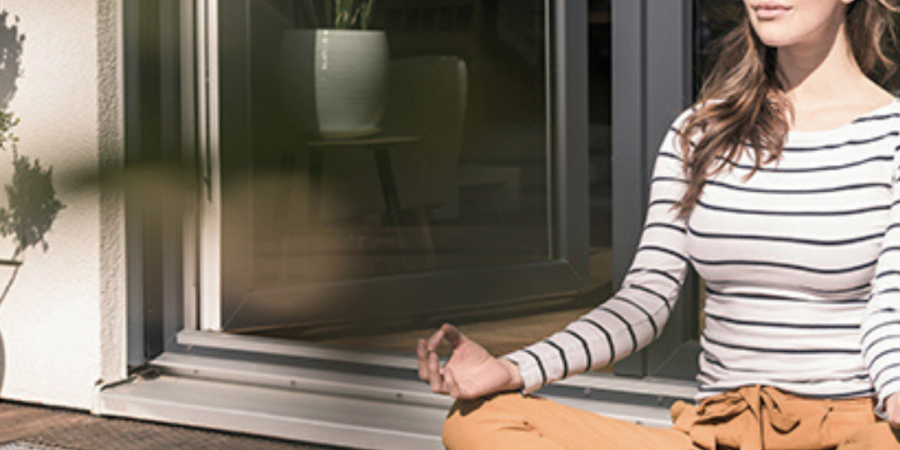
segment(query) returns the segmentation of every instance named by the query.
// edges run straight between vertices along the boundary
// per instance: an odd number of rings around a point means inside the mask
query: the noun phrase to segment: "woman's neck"
[[[777,49],[777,60],[780,76],[782,77],[787,95],[795,107],[819,105],[843,98],[849,89],[860,88],[869,82],[857,63],[849,44],[843,23],[839,23],[831,30],[823,30],[821,38],[811,39],[809,43],[804,43]]]
[[[856,60],[848,40],[843,22],[833,24],[833,29],[822,30],[822,35],[805,43],[777,49],[777,64],[787,97],[793,106],[792,129],[805,130],[828,129],[845,123],[891,101],[892,96],[865,75]]]

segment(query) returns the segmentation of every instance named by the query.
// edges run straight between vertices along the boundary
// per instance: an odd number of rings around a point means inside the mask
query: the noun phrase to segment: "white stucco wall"
[[[115,192],[102,192],[91,183],[77,188],[70,182],[80,173],[119,166],[121,158],[120,8],[118,0],[5,0],[0,8],[19,18],[19,33],[26,35],[22,52],[22,74],[9,107],[21,120],[13,132],[20,137],[19,153],[39,159],[42,166],[52,166],[57,195],[65,205],[46,237],[50,248],[45,252],[39,248],[28,250],[12,288],[0,307],[0,334],[3,344],[1,397],[5,398],[89,409],[96,384],[125,377],[125,348],[124,229],[121,200]],[[0,153],[0,184],[11,181],[11,152]],[[12,239],[0,239],[0,257],[7,257],[13,250]],[[0,289],[7,284],[12,269],[0,267]],[[0,203],[5,204],[7,196],[0,192]]]

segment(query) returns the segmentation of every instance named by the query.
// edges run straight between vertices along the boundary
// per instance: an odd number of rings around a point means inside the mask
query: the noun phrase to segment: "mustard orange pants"
[[[886,422],[879,421],[873,414],[873,399],[826,400],[805,398],[784,393],[773,388],[753,386],[708,398],[699,405],[678,402],[672,408],[673,427],[669,429],[650,428],[569,407],[549,400],[513,393],[472,401],[456,402],[448,417],[443,432],[444,445],[450,450],[773,450],[900,450],[900,442]]]

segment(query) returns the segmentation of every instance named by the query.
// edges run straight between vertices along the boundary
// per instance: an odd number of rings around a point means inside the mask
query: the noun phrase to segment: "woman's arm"
[[[886,414],[893,426],[900,427],[900,381],[900,187],[897,170],[900,165],[900,138],[895,142],[894,157],[894,172],[892,176],[892,201],[889,213],[889,220],[876,266],[876,272],[872,285],[872,291],[867,307],[867,312],[861,328],[861,343],[864,359],[871,379],[878,394],[878,412]]]
[[[686,186],[675,131],[670,131],[663,142],[655,165],[646,219],[641,239],[633,261],[620,290],[607,301],[547,339],[505,357],[517,363],[524,381],[525,392],[530,392],[557,380],[592,369],[606,366],[643,348],[660,335],[674,307],[687,269],[686,228],[673,206],[681,197]]]
[[[418,342],[419,377],[430,384],[433,391],[459,398],[473,398],[505,390],[522,390],[530,392],[554,381],[595,368],[606,366],[639,350],[660,335],[675,304],[687,269],[686,228],[673,206],[681,197],[686,187],[676,133],[671,130],[662,143],[655,166],[646,220],[639,247],[621,288],[614,296],[561,331],[540,342],[501,358],[495,358],[479,345],[464,336],[451,326],[444,326],[428,340]],[[436,349],[441,340],[447,340],[454,350],[445,367],[439,365]]]

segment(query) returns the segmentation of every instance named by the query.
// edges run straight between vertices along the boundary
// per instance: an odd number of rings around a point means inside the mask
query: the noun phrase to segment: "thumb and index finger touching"
[[[435,379],[443,378],[444,372],[438,363],[437,350],[441,342],[446,339],[454,350],[466,338],[455,327],[449,324],[445,324],[427,339],[420,339],[417,349],[418,369],[419,377],[423,380],[433,383]]]
[[[455,326],[448,324],[443,324],[441,328],[430,337],[427,342],[427,346],[430,351],[435,351],[442,340],[446,339],[453,349],[457,347],[467,339]]]

